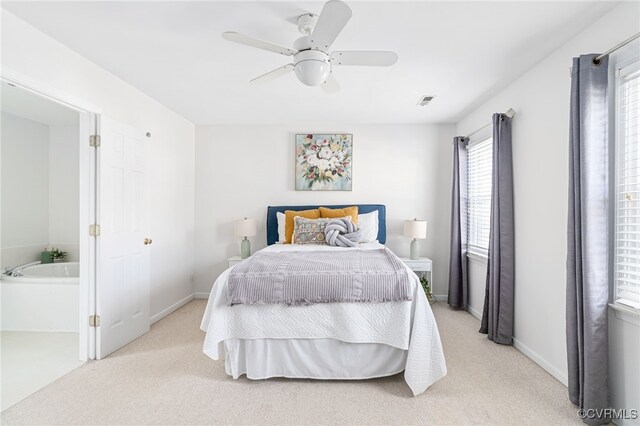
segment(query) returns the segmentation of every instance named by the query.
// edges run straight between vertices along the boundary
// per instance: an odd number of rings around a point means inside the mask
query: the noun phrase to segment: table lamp
[[[417,239],[422,239],[426,238],[427,230],[427,221],[419,220],[416,219],[412,220],[408,220],[404,222],[404,230],[403,234],[408,237],[413,238],[410,248],[410,259],[415,260],[419,259],[419,244]]]
[[[247,219],[246,217],[243,219],[235,222],[235,235],[238,237],[243,237],[241,244],[241,258],[244,259],[248,258],[251,254],[250,242],[247,237],[255,236],[257,234],[257,230],[256,221],[252,219]]]

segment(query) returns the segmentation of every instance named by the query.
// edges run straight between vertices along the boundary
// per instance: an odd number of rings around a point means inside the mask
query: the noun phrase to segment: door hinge
[[[89,226],[89,235],[93,237],[95,237],[99,236],[101,231],[100,227],[101,226],[97,224],[93,224]]]
[[[101,145],[101,136],[99,135],[90,135],[90,146],[93,147],[100,147]]]
[[[99,327],[100,325],[100,316],[98,315],[90,315],[89,318],[89,323],[90,327]]]

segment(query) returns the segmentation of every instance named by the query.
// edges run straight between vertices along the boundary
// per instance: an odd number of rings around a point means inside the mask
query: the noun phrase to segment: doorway
[[[1,321],[0,326],[2,411],[82,364],[91,357],[88,326],[86,322],[90,296],[91,241],[87,241],[85,224],[94,209],[87,208],[87,190],[93,181],[81,165],[87,154],[81,144],[91,132],[93,115],[51,99],[2,79],[0,83],[0,213],[0,269]]]
[[[151,138],[150,133],[46,95],[3,77],[0,81],[0,97],[2,101],[0,160],[2,196],[0,200],[0,293],[2,301],[1,343],[2,347],[2,410],[15,403],[89,360],[103,358],[150,330],[150,262],[152,238],[149,233],[149,185],[147,167]],[[64,348],[61,362],[55,362],[50,348],[53,344]]]

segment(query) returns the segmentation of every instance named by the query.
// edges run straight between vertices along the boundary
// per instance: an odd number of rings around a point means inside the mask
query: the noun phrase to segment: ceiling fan
[[[333,67],[341,65],[382,66],[389,66],[395,64],[398,58],[395,52],[387,51],[333,51],[329,54],[329,49],[352,15],[352,11],[344,2],[337,0],[329,0],[324,6],[319,16],[311,13],[304,14],[298,17],[298,29],[304,36],[295,41],[292,49],[235,32],[223,32],[222,37],[230,41],[293,57],[293,62],[254,78],[250,82],[267,82],[293,71],[299,80],[304,84],[310,86],[321,86],[326,93],[335,93],[341,89],[333,74]]]

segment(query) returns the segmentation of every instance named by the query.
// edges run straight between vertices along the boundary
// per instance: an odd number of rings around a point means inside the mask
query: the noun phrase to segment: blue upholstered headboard
[[[267,244],[270,245],[275,244],[278,240],[278,227],[276,213],[280,212],[284,213],[285,210],[301,210],[316,209],[320,207],[319,205],[305,205],[301,206],[269,206],[267,214]],[[377,240],[383,244],[386,242],[386,206],[379,204],[356,204],[359,214],[369,213],[377,210],[379,223]],[[352,206],[355,204],[348,204],[346,205],[323,205],[324,207],[333,208],[342,208]]]

